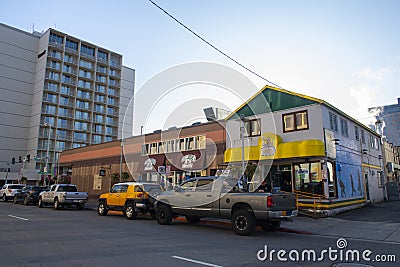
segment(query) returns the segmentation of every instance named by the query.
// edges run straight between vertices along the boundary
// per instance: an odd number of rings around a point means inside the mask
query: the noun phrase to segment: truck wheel
[[[98,210],[98,214],[101,216],[103,216],[107,215],[108,211],[108,210],[104,201],[100,201],[102,202],[99,202],[97,212]]]
[[[157,222],[161,225],[167,225],[171,224],[173,216],[173,213],[169,205],[161,204],[161,205],[157,207],[156,214],[156,218]]]
[[[23,204],[26,205],[30,204],[29,203],[27,196],[26,198],[25,196]]]
[[[125,217],[129,220],[135,219],[137,215],[137,213],[135,211],[133,203],[129,203],[125,205]]]
[[[39,208],[43,208],[44,206],[44,202],[43,204],[42,198],[39,198],[38,202],[38,206]]]
[[[246,235],[250,235],[254,230],[256,225],[256,221],[254,216],[253,213],[247,210],[239,210],[233,213],[232,222],[233,228],[236,234],[245,236]]]
[[[191,224],[198,223],[200,221],[201,217],[196,216],[192,216],[186,215],[185,217],[187,222]]]
[[[279,229],[281,224],[281,221],[263,221],[259,223],[260,227],[265,231],[275,231]]]
[[[54,202],[54,208],[55,210],[59,210],[60,206],[58,199],[55,199]]]

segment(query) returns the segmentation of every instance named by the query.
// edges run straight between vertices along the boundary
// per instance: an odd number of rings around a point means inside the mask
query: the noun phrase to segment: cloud
[[[393,70],[387,67],[384,67],[377,70],[372,70],[368,68],[366,68],[356,73],[357,78],[368,81],[375,82],[380,82],[388,78],[393,72]]]

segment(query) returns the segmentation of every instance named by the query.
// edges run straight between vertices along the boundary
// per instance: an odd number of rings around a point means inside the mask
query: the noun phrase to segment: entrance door
[[[291,171],[282,171],[281,186],[281,190],[287,192],[292,192],[292,178]]]
[[[368,201],[370,200],[369,185],[368,178],[368,172],[364,172],[364,176],[366,189],[365,188],[366,192],[366,196]]]

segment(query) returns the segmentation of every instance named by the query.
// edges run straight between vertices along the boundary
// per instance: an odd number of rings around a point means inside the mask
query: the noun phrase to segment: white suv
[[[10,199],[10,200],[13,199],[15,194],[16,194],[17,190],[21,189],[26,185],[18,184],[5,184],[0,190],[0,196],[3,202],[5,202]]]

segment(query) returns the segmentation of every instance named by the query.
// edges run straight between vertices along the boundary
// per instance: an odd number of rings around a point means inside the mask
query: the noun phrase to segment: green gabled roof
[[[269,86],[265,86],[237,109],[229,115],[226,119],[227,120],[238,118],[242,113],[245,117],[283,110],[292,108],[304,106],[319,103],[323,103],[324,101],[319,99],[296,93],[282,89]]]

